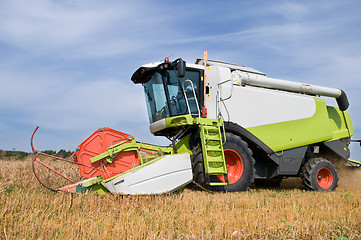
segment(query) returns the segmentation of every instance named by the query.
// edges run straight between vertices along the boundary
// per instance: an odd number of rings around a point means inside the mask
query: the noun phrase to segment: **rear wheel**
[[[312,190],[323,191],[332,191],[337,188],[338,184],[338,178],[337,171],[332,163],[323,158],[314,158],[307,162],[304,167],[303,176],[303,182],[308,188]]]

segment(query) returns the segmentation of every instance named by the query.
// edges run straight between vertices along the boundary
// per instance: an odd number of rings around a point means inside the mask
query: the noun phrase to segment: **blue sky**
[[[359,72],[361,67],[361,2],[357,0],[351,1],[201,1],[134,1],[66,0],[62,1],[40,0],[29,1],[1,0],[0,5],[0,81],[1,85],[0,104],[0,149],[30,151],[29,139],[34,128],[39,125],[40,129],[35,141],[37,149],[72,150],[99,127],[106,126],[131,134],[141,141],[164,144],[169,142],[150,135],[149,127],[142,87],[129,81],[132,74],[141,64],[161,60],[168,55],[172,60],[181,57],[190,63],[203,56],[203,51],[207,48],[209,58],[253,67],[272,77],[343,89],[348,95],[351,104],[349,110],[353,121],[356,139],[361,139],[361,81]],[[355,154],[361,147],[356,146]],[[361,161],[361,153],[356,157]]]

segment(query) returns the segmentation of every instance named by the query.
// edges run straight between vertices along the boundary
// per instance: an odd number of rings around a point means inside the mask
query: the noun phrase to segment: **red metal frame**
[[[126,171],[139,165],[139,160],[138,151],[135,150],[122,152],[112,157],[112,162],[110,163],[104,159],[92,163],[90,159],[104,152],[109,151],[108,148],[113,145],[122,141],[125,142],[121,144],[126,144],[130,143],[134,136],[106,127],[97,130],[93,133],[85,140],[79,145],[76,152],[76,156],[77,162],[83,164],[78,166],[79,168],[81,177],[86,178],[90,178],[98,176],[102,176],[103,179],[107,179],[114,176]],[[89,168],[90,165],[93,168]]]
[[[76,165],[79,167],[81,177],[85,178],[89,178],[97,176],[101,176],[106,179],[126,171],[132,168],[136,165],[139,165],[139,157],[137,151],[126,151],[114,156],[112,163],[108,163],[106,160],[102,160],[95,163],[90,163],[90,158],[104,152],[109,147],[115,143],[132,137],[131,135],[108,128],[99,129],[87,138],[84,142],[80,144],[76,152],[67,159],[47,154],[34,149],[33,142],[34,135],[39,128],[38,125],[31,136],[31,146],[33,154],[32,159],[32,167],[34,175],[41,185],[54,192],[67,190],[66,186],[55,189],[45,184],[39,177],[36,171],[35,165],[39,164],[72,183],[71,185],[77,184],[76,182],[52,168],[40,160],[38,156],[41,155],[52,158],[52,159],[65,162]],[[157,154],[151,151],[140,149],[142,151],[152,154]]]

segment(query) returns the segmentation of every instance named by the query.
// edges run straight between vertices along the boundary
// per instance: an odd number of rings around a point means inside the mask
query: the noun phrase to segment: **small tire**
[[[303,174],[303,182],[306,187],[312,190],[319,191],[332,191],[336,189],[338,185],[338,180],[339,180],[338,176],[337,171],[333,164],[327,160],[323,158],[313,158],[306,163],[304,167]]]

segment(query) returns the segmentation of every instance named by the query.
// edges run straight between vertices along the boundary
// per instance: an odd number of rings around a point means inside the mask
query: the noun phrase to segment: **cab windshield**
[[[165,70],[161,72],[155,72],[147,83],[143,84],[145,93],[149,118],[151,124],[159,120],[173,116],[183,115],[191,113],[193,115],[199,114],[196,98],[198,99],[200,78],[200,72],[195,70],[187,70],[185,76],[182,78],[178,78],[175,70]],[[186,94],[189,106],[189,110],[186,101],[185,96]],[[196,95],[194,97],[193,91],[193,86]],[[192,85],[189,80],[194,84]]]

